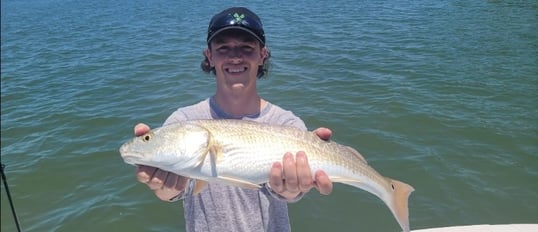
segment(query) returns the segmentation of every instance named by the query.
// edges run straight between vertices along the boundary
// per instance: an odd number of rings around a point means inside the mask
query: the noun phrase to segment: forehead
[[[229,29],[231,30],[227,30],[220,33],[211,40],[211,43],[219,44],[228,42],[231,40],[237,40],[241,42],[253,43],[257,43],[257,39],[249,33],[242,30],[236,29]]]

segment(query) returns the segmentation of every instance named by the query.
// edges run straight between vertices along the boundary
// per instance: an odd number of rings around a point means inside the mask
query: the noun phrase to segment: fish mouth
[[[133,165],[139,165],[139,163],[137,157],[139,157],[139,154],[135,153],[132,152],[128,150],[126,145],[122,145],[119,150],[121,156],[125,163]]]
[[[137,160],[133,158],[135,157],[128,155],[122,155],[122,157],[125,163],[136,166],[139,164],[135,161]]]

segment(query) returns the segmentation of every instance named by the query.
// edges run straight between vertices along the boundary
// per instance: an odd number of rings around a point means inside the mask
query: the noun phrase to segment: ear
[[[261,48],[260,57],[260,61],[259,65],[263,65],[268,56],[268,51],[267,46],[266,48],[265,46]]]
[[[204,54],[207,59],[209,63],[210,67],[214,67],[214,65],[212,63],[212,56],[211,52],[209,48],[207,48],[204,50]]]

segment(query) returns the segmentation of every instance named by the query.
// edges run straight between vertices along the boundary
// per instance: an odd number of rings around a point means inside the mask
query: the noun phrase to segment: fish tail
[[[410,195],[414,190],[413,187],[405,183],[395,180],[389,179],[390,182],[394,191],[392,195],[392,205],[389,204],[389,206],[396,219],[404,232],[409,232],[410,230],[409,218],[408,205],[408,199]]]

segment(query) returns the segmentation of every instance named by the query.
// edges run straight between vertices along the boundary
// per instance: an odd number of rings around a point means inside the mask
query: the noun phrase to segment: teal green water
[[[305,1],[260,2],[248,4],[264,21],[272,56],[270,75],[259,82],[260,93],[269,101],[296,112],[312,130],[321,126],[332,128],[334,140],[354,147],[364,155],[372,166],[385,175],[412,184],[416,190],[409,199],[412,228],[475,224],[538,223],[538,3],[534,1],[355,1],[337,0],[328,5]],[[133,167],[123,163],[118,153],[118,147],[132,136],[132,126],[141,121],[156,128],[178,107],[198,102],[214,92],[213,78],[199,70],[207,23],[213,14],[233,4],[187,3],[172,1],[111,1],[3,0],[1,10],[1,154],[16,209],[24,231],[183,231],[184,224],[181,203],[161,203],[145,186],[136,182]],[[398,225],[382,202],[367,192],[338,184],[331,196],[321,196],[313,191],[298,203],[289,206],[293,231],[399,231]],[[1,199],[1,231],[16,231],[3,185]]]

